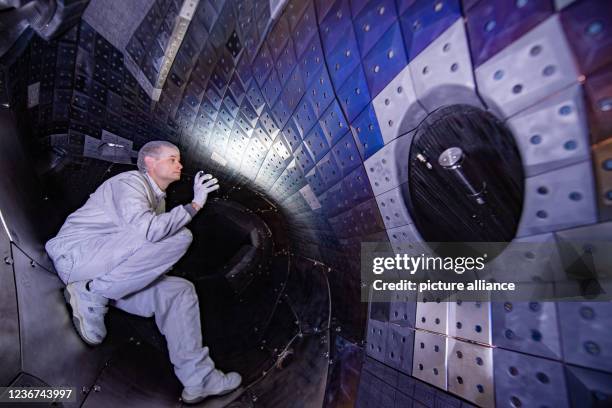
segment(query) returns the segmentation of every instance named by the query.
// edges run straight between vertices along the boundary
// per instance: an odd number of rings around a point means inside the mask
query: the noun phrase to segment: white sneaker
[[[68,284],[64,290],[64,296],[67,303],[71,306],[73,315],[73,322],[76,329],[81,338],[88,344],[93,346],[101,343],[104,339],[107,333],[104,322],[104,317],[108,309],[108,299],[100,295],[90,292],[86,287],[87,281],[79,281]]]
[[[225,374],[219,370],[215,369],[205,378],[201,386],[185,387],[181,396],[183,402],[189,404],[194,404],[199,402],[210,396],[219,396],[224,395],[238,388],[242,380],[241,376],[237,372],[232,372]]]

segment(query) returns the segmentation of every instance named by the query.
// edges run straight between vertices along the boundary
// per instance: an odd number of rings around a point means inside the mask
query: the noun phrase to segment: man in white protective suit
[[[185,227],[205,204],[209,193],[219,188],[216,179],[200,171],[195,177],[193,202],[165,211],[165,191],[169,184],[180,179],[182,167],[178,148],[169,142],[155,141],[143,145],[138,154],[138,170],[120,173],[101,184],[82,207],[69,215],[56,237],[47,242],[46,248],[62,281],[67,285],[63,293],[72,310],[74,326],[81,337],[88,345],[100,345],[106,334],[104,318],[110,304],[126,312],[146,317],[154,316],[158,328],[167,340],[169,355],[176,375],[184,386],[182,398],[185,403],[196,403],[211,395],[222,395],[240,386],[241,378],[237,373],[223,373],[215,368],[207,347],[203,348],[198,298],[193,284],[184,278],[164,275],[186,252],[192,241],[192,233]]]

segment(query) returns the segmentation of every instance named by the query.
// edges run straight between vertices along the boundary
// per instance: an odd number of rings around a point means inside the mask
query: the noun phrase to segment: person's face
[[[180,152],[177,150],[166,146],[162,146],[159,151],[159,158],[150,157],[147,166],[147,172],[149,172],[152,177],[158,181],[165,183],[169,183],[180,180],[182,165],[180,162]]]

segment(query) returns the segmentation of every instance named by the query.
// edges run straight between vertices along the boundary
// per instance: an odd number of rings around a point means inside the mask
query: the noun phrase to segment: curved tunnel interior
[[[361,244],[376,243],[397,254],[427,252],[429,243],[503,243],[489,264],[517,279],[536,284],[589,270],[588,289],[600,297],[610,292],[612,205],[612,2],[592,0],[86,0],[0,2],[0,250],[0,386],[71,386],[78,392],[66,406],[180,406],[181,385],[172,370],[165,339],[152,318],[143,318],[112,308],[106,318],[109,335],[100,347],[87,347],[74,330],[56,271],[43,246],[103,181],[135,168],[137,151],[149,140],[167,140],[179,147],[184,168],[181,179],[168,187],[166,209],[191,202],[193,177],[202,168],[219,179],[220,188],[188,226],[194,239],[186,255],[166,273],[193,282],[199,301],[203,339],[219,369],[241,373],[244,384],[228,396],[206,400],[203,406],[518,407],[601,407],[612,405],[612,304],[597,298],[566,301],[574,287],[551,286],[552,298],[499,302],[431,302],[422,295],[402,293],[385,302],[363,300]],[[509,262],[502,250],[522,248]]]

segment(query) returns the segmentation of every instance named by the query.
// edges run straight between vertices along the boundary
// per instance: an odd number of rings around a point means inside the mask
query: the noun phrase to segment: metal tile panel
[[[558,360],[562,358],[557,309],[555,302],[493,302],[491,305],[493,342],[495,346]]]
[[[449,302],[448,321],[448,332],[449,336],[473,341],[485,344],[492,344],[491,335],[491,306],[490,302],[471,302],[458,300],[454,302]]]
[[[351,73],[360,63],[360,55],[356,38],[352,26],[347,26],[345,30],[337,33],[338,37],[344,39],[334,49],[326,53],[326,60],[330,75],[335,88],[339,89],[343,84]]]
[[[296,54],[299,59],[306,50],[313,37],[316,37],[318,43],[318,28],[313,6],[311,2],[296,2],[301,5],[306,6],[306,8],[299,20],[295,26],[295,30],[292,31],[293,40],[294,40]],[[292,3],[288,6],[291,7]],[[291,22],[291,16],[290,18],[290,24]]]
[[[597,190],[597,201],[599,209],[599,217],[600,221],[612,220],[612,139],[598,144],[592,147],[593,159]]]
[[[309,133],[304,139],[304,142],[310,152],[311,152],[314,159],[315,163],[319,161],[329,150],[329,145],[322,128],[317,123],[312,129]]]
[[[281,85],[284,87],[291,78],[291,74],[294,69],[296,65],[296,60],[295,53],[292,40],[288,40],[288,41],[279,58],[276,62],[275,68],[276,68]]]
[[[315,120],[321,117],[330,104],[335,98],[333,87],[330,78],[326,69],[322,69],[315,75],[315,79],[306,94],[311,102],[312,107],[315,115]]]
[[[401,226],[411,224],[412,220],[403,198],[403,191],[407,191],[407,184],[403,184],[403,185],[376,196],[376,200],[378,204],[386,228],[390,229]]]
[[[321,44],[318,36],[314,36],[306,48],[303,55],[300,58],[300,62],[299,67],[306,87],[310,86],[316,78],[316,74],[325,64],[325,59],[323,53]]]
[[[595,223],[597,219],[592,171],[590,162],[584,162],[561,169],[549,172],[526,179],[525,198],[522,215],[517,234],[519,237],[568,228],[588,224]]]
[[[359,153],[351,132],[347,132],[332,148],[333,155],[343,177],[345,177],[357,167],[361,163]]]
[[[335,145],[339,140],[349,129],[347,122],[341,109],[336,99],[334,99],[325,112],[324,112],[319,120],[319,123],[324,132],[326,138],[330,146]]]
[[[395,22],[363,59],[364,69],[371,95],[376,97],[399,72],[406,66],[408,61],[405,51],[400,27],[398,22]]]
[[[378,320],[369,319],[368,325],[366,353],[369,356],[379,361],[383,362],[385,361],[388,333],[388,322],[382,322]]]
[[[558,362],[497,348],[492,352],[495,363],[494,370],[496,402],[498,406],[508,406],[512,407],[525,406],[569,407],[563,365]]]
[[[441,301],[439,292],[419,292],[416,313],[416,328],[423,329],[438,333],[445,335],[448,333],[448,321],[449,301]]]
[[[507,123],[514,135],[521,153],[522,159],[527,176],[535,175],[571,164],[589,159],[589,134],[582,90],[581,86],[576,84],[565,90],[510,118]]]
[[[317,164],[317,168],[320,172],[321,176],[325,186],[325,190],[337,183],[342,179],[342,173],[340,170],[332,152],[328,152]]]
[[[351,131],[357,144],[358,149],[362,159],[365,160],[381,148],[382,148],[384,144],[374,109],[372,105],[368,104],[366,108],[354,120],[350,122]]]
[[[475,66],[479,66],[488,59],[502,50],[515,40],[522,36],[553,13],[552,3],[546,0],[524,1],[503,0],[495,3],[483,2],[477,2],[474,7],[466,8],[466,14],[470,40]]]
[[[383,140],[385,145],[400,136],[416,128],[421,121],[428,114],[418,102],[410,71],[410,66],[406,66],[380,93],[372,102],[380,128]]]
[[[463,18],[460,18],[453,24],[414,59],[410,63],[410,70],[417,98],[421,104],[430,112],[442,106],[452,104],[468,104],[483,108],[482,103],[476,93],[473,72]]]
[[[262,85],[261,90],[266,102],[269,106],[273,106],[277,99],[280,95],[282,90],[282,86],[279,80],[275,68],[270,73],[266,82]]]
[[[326,52],[335,48],[342,41],[342,37],[337,35],[338,32],[344,32],[348,26],[352,28],[351,14],[349,4],[349,0],[338,0],[331,2],[322,2],[328,6],[324,8],[329,8],[329,12],[324,17],[319,13],[319,30],[322,43]]]
[[[493,349],[489,347],[478,344],[469,343],[454,339],[448,338],[448,391],[468,400],[481,407],[495,407],[495,394],[493,376]]]
[[[603,141],[608,138],[612,133],[612,70],[608,69],[603,69],[588,76],[585,83],[585,87],[587,98],[587,103],[589,110],[589,122],[592,142],[595,143]]]
[[[426,0],[418,0],[410,2],[402,1],[397,1],[401,24],[409,60],[413,59],[453,23],[461,14],[459,0],[441,0],[434,3]]]
[[[567,366],[566,374],[569,389],[570,399],[573,407],[606,405],[612,400],[612,375],[598,371],[571,366]]]
[[[608,302],[559,302],[559,310],[562,341],[565,361],[574,364],[586,367],[598,369],[612,373],[612,339],[608,333],[612,323],[612,304]]]
[[[353,22],[359,45],[359,51],[362,55],[366,55],[374,45],[387,30],[397,19],[396,8],[393,0],[377,0],[368,2],[358,13],[353,12]]]
[[[588,75],[612,62],[612,42],[610,38],[612,31],[612,3],[593,0],[584,0],[564,9],[560,14],[564,29],[576,58],[582,74]]]
[[[410,224],[386,230],[395,253],[406,254],[412,253],[419,254],[423,252],[419,245],[415,245],[415,243],[422,242],[422,238],[419,233],[414,224]],[[410,244],[413,248],[408,247]]]
[[[396,187],[408,181],[408,163],[407,159],[414,132],[411,132],[391,142],[367,159],[364,163],[374,194],[379,195]]]
[[[400,326],[405,326],[413,328],[415,327],[416,311],[416,299],[417,297],[415,292],[408,291],[394,294],[392,298],[393,300],[390,304],[389,317],[389,321]]]
[[[337,97],[347,118],[348,118],[350,123],[370,102],[370,95],[364,71],[361,64],[358,64],[354,70],[345,81],[341,88],[337,89]]]
[[[447,339],[444,335],[439,335],[419,330],[415,330],[415,337],[412,375],[417,378],[444,390],[447,390]]]
[[[388,332],[387,339],[385,363],[390,366],[398,370],[407,374],[411,374],[413,361],[414,333],[414,329],[406,326],[402,326],[391,323],[387,323]]]
[[[576,82],[578,73],[573,57],[563,33],[558,16],[554,15],[536,27],[475,70],[475,74],[479,92],[489,107],[505,118],[509,117],[548,96]]]

